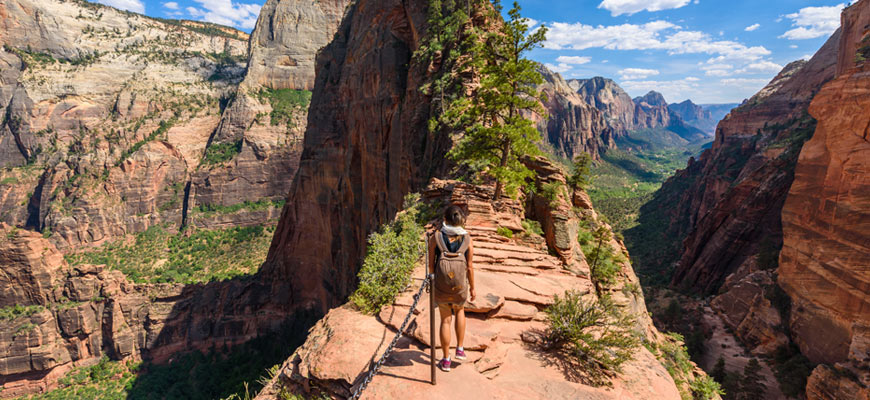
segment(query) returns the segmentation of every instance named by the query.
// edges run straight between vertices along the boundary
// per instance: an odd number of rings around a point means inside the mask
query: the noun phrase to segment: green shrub
[[[40,305],[32,305],[24,306],[17,304],[17,305],[0,308],[0,320],[14,320],[21,317],[28,317],[42,311],[46,308]]]
[[[219,164],[230,160],[242,151],[243,140],[239,140],[235,142],[219,143],[210,145],[206,150],[202,160],[202,165],[210,165]]]
[[[284,199],[276,200],[263,199],[255,202],[248,200],[244,202],[226,206],[214,204],[201,204],[194,210],[199,213],[207,215],[220,214],[231,214],[243,210],[254,211],[266,209],[272,207],[279,208],[283,208],[286,202]]]
[[[567,182],[570,187],[577,189],[584,189],[592,182],[591,171],[591,158],[587,152],[575,157],[572,167],[572,174],[567,178]]]
[[[154,226],[137,235],[135,242],[130,244],[120,241],[106,244],[100,247],[66,255],[65,259],[72,265],[85,264],[103,264],[112,269],[120,270],[129,278],[135,282],[164,282],[197,283],[230,279],[235,277],[255,273],[265,257],[270,244],[274,226],[265,226],[256,226],[211,230],[197,230],[189,234],[172,234],[159,226]]]
[[[773,359],[773,368],[775,376],[783,393],[790,397],[798,397],[805,392],[807,379],[816,365],[802,354],[795,345],[785,345],[780,347],[775,351]]]
[[[623,313],[606,297],[584,301],[582,293],[575,291],[567,291],[561,296],[555,296],[553,304],[546,309],[548,327],[545,336],[546,348],[560,352],[559,356],[568,358],[595,383],[600,384],[604,383],[604,378],[621,371],[622,364],[631,359],[640,342],[633,330],[633,317]]]
[[[705,376],[700,376],[693,380],[690,385],[690,389],[694,400],[710,400],[714,398],[718,395],[720,396],[725,394],[719,383],[709,376],[703,375]]]
[[[591,277],[596,286],[599,290],[615,283],[617,275],[622,270],[622,264],[628,261],[623,254],[615,249],[610,245],[611,235],[609,230],[604,226],[600,226],[591,232],[582,228],[578,234],[578,240],[587,262],[590,267]]]
[[[559,196],[562,192],[563,186],[564,186],[561,182],[557,181],[541,184],[540,194],[548,200],[551,207],[554,207],[558,204]]]
[[[509,239],[513,237],[513,231],[510,229],[506,227],[498,227],[497,232],[500,235],[504,237]]]
[[[368,239],[367,253],[358,276],[359,285],[356,291],[351,295],[350,299],[358,309],[367,314],[376,314],[384,306],[392,303],[398,294],[410,284],[412,271],[415,263],[420,257],[425,247],[421,239],[423,228],[417,221],[419,210],[419,195],[409,195],[405,201],[405,210],[397,215],[396,219],[391,223],[383,226],[380,232],[373,232]]]
[[[677,381],[685,381],[684,377],[689,376],[693,369],[687,349],[683,344],[683,336],[676,333],[666,333],[667,339],[658,346],[659,355],[670,375]]]
[[[295,114],[308,108],[311,100],[312,92],[306,90],[284,89],[273,89],[267,88],[259,91],[256,95],[260,101],[266,101],[272,106],[272,112],[269,114],[271,118],[270,125],[290,124]]]
[[[527,236],[536,235],[543,236],[544,232],[540,223],[540,222],[533,220],[523,220],[521,224]]]

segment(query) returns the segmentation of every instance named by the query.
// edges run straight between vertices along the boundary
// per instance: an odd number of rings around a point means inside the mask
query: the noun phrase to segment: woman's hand
[[[476,298],[476,293],[474,287],[470,288],[470,293],[471,301],[474,301]]]

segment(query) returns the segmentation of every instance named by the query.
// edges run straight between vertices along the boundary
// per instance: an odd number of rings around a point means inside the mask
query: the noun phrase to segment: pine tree
[[[462,118],[470,124],[465,131],[465,136],[450,154],[454,159],[469,166],[483,166],[497,180],[494,200],[500,197],[503,189],[512,195],[533,173],[521,163],[522,157],[539,153],[536,143],[540,141],[540,134],[532,121],[523,116],[523,112],[534,112],[545,116],[542,104],[544,97],[535,87],[544,81],[536,69],[538,64],[524,57],[526,53],[542,45],[547,31],[543,26],[529,33],[528,20],[521,16],[519,6],[515,1],[513,7],[508,13],[510,18],[497,26],[496,32],[488,32],[475,50],[474,58],[479,62],[480,85],[471,98],[453,104],[450,110],[445,111],[445,115],[458,119]],[[500,1],[495,0],[491,20],[498,20],[497,14],[501,11]]]
[[[743,377],[741,384],[742,400],[761,400],[765,399],[765,392],[766,388],[762,381],[762,377],[760,376],[761,366],[757,360],[758,359],[752,358],[744,368]]]
[[[575,189],[584,189],[592,182],[590,167],[592,159],[588,153],[582,153],[574,158],[574,161],[572,167],[572,173],[567,180],[568,185]]]
[[[717,381],[717,382],[724,383],[727,371],[726,372],[724,360],[722,356],[720,356],[717,361],[711,373],[711,377]]]

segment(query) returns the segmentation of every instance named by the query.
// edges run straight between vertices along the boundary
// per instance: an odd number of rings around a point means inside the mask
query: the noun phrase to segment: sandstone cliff
[[[701,140],[706,138],[702,131],[686,123],[675,111],[670,109],[663,96],[659,93],[652,91],[643,96],[633,99],[612,80],[600,77],[595,77],[590,79],[569,81],[569,85],[588,103],[603,112],[605,119],[613,132],[612,136],[626,148],[638,146],[644,147],[655,146],[683,146],[690,142]],[[628,138],[642,138],[640,142]]]
[[[862,0],[845,10],[842,16],[843,33],[839,40],[840,52],[836,68],[837,78],[825,85],[812,101],[808,112],[819,121],[814,136],[803,146],[795,171],[795,178],[782,211],[783,246],[780,254],[779,283],[792,299],[790,326],[793,338],[806,356],[817,362],[841,364],[816,368],[807,390],[809,398],[832,399],[853,395],[861,399],[870,397],[870,374],[866,370],[870,362],[870,271],[870,249],[867,238],[870,231],[870,186],[866,178],[870,172],[870,142],[868,136],[870,97],[870,66],[858,56],[870,40],[870,1]],[[852,371],[846,375],[838,370]]]
[[[679,172],[665,183],[654,199],[646,208],[648,218],[669,218],[667,233],[645,232],[661,241],[668,237],[685,239],[672,283],[698,292],[715,293],[729,274],[739,271],[742,276],[760,268],[755,263],[757,255],[769,250],[776,251],[781,244],[780,211],[792,179],[794,164],[803,142],[811,136],[816,122],[805,113],[813,96],[834,73],[839,33],[835,34],[810,61],[790,64],[768,85],[745,104],[732,111],[719,125],[712,148],[704,152],[698,160],[691,160],[687,169]],[[641,267],[659,268],[667,266],[663,263]],[[646,258],[641,250],[634,255]]]
[[[426,3],[421,1],[405,2],[392,0],[385,2],[361,1],[351,5],[333,41],[318,54],[317,74],[311,108],[318,112],[310,115],[301,161],[262,273],[273,282],[275,291],[289,293],[293,307],[312,309],[322,314],[343,302],[355,285],[356,275],[365,252],[366,235],[396,214],[405,194],[424,185],[430,175],[442,165],[445,153],[451,142],[448,138],[428,134],[429,100],[418,89],[428,75],[428,66],[414,62],[412,56],[426,30]]]
[[[673,103],[668,106],[670,110],[680,117],[687,124],[695,127],[712,136],[715,132],[716,126],[721,118],[714,119],[713,113],[705,108],[694,103],[690,100],[686,100],[681,103]]]
[[[544,83],[538,88],[548,97],[544,106],[548,114],[548,119],[538,121],[538,128],[543,134],[544,139],[555,153],[560,156],[571,159],[584,152],[596,158],[608,148],[614,145],[612,134],[614,129],[606,122],[607,113],[592,106],[575,89],[558,74],[543,67],[538,69],[544,78]]]
[[[276,219],[289,187],[300,157],[310,95],[316,51],[332,38],[347,1],[306,5],[296,1],[269,2],[246,49],[247,35],[234,29],[190,21],[158,20],[83,1],[23,0],[2,3],[2,35],[0,102],[0,163],[7,168],[0,178],[1,221],[53,234],[50,239],[61,248],[115,240],[155,225],[217,227],[258,224]],[[271,56],[281,51],[291,54],[296,62]]]

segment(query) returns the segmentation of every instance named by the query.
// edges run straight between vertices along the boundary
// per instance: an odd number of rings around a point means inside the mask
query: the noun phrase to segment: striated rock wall
[[[323,314],[330,308],[340,305],[355,286],[356,274],[364,255],[366,235],[396,214],[405,194],[421,187],[442,164],[446,151],[452,144],[448,138],[428,134],[429,100],[418,89],[428,73],[428,67],[414,62],[411,57],[426,29],[426,2],[378,1],[361,0],[351,6],[333,41],[318,54],[317,75],[311,109],[318,112],[310,114],[301,161],[267,259],[261,270],[263,275],[273,282],[275,292],[289,293],[292,307],[312,309]]]
[[[571,159],[584,152],[597,159],[603,150],[614,145],[612,135],[613,131],[605,119],[606,113],[588,104],[575,89],[558,74],[541,67],[539,70],[544,78],[544,83],[538,88],[548,97],[544,105],[549,117],[545,121],[536,116],[538,128],[543,134],[545,141],[550,144],[553,151],[560,156]]]
[[[870,78],[866,77],[870,66],[856,62],[854,55],[861,45],[858,38],[867,36],[867,24],[870,20],[870,3],[865,0],[855,4],[843,13],[843,33],[837,70],[842,73],[815,96],[808,112],[819,121],[815,134],[802,149],[795,172],[795,178],[782,212],[784,243],[780,257],[779,282],[792,299],[791,327],[794,339],[804,354],[814,361],[830,363],[844,361],[855,337],[854,330],[858,327],[870,325],[870,249],[867,242],[870,229],[870,183],[866,180],[870,169],[870,116],[866,111],[870,105]],[[865,362],[870,355],[864,355],[860,358]]]

